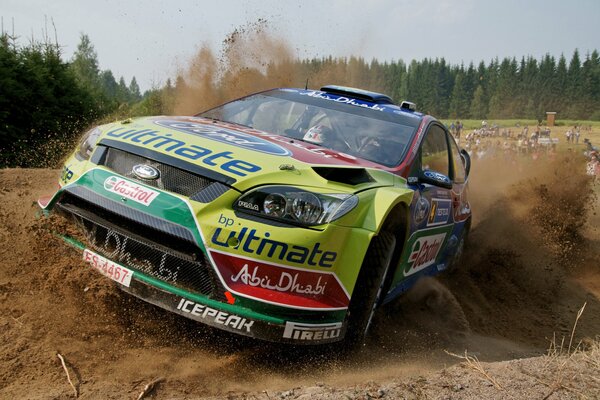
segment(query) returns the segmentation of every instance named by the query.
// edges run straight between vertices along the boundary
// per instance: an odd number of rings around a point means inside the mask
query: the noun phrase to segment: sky
[[[65,60],[70,60],[83,33],[88,35],[97,53],[100,69],[110,69],[118,80],[122,75],[128,84],[134,75],[142,90],[161,86],[189,61],[203,44],[218,52],[224,39],[236,28],[264,19],[273,34],[286,40],[295,55],[300,58],[358,56],[367,59],[410,61],[442,57],[451,64],[488,62],[494,58],[533,56],[538,59],[547,53],[557,57],[564,54],[568,62],[576,48],[582,57],[595,49],[600,50],[600,0],[401,0],[173,0],[169,1],[147,0],[0,0],[0,15],[4,32],[17,35],[21,44],[27,44],[31,39],[40,40],[47,25],[50,37],[54,40],[54,29]]]

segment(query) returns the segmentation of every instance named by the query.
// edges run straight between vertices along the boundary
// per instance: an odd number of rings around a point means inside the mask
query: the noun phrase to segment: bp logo
[[[187,133],[199,135],[208,139],[227,144],[268,154],[280,156],[288,156],[292,154],[290,151],[276,144],[250,134],[245,133],[217,126],[209,125],[198,122],[194,122],[174,120],[156,120],[155,122],[157,125]]]
[[[413,274],[426,268],[434,264],[444,242],[447,233],[440,233],[438,234],[430,235],[417,238],[411,249],[408,259],[405,275],[406,276]]]

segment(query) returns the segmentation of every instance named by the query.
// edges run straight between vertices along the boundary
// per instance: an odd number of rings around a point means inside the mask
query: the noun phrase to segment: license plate
[[[106,258],[86,248],[83,253],[83,259],[91,265],[95,269],[104,275],[113,280],[129,288],[133,272],[133,271]]]

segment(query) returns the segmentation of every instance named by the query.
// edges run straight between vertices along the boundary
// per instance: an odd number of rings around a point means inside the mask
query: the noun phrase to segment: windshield
[[[242,125],[273,134],[285,136],[295,140],[301,140],[390,167],[399,164],[415,128],[394,121],[395,115],[328,100],[319,99],[279,91],[273,91],[266,94],[257,94],[228,103],[198,115],[199,116]]]

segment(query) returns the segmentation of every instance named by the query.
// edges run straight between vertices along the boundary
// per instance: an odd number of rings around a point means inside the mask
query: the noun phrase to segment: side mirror
[[[471,164],[471,160],[470,156],[466,150],[465,149],[461,149],[460,152],[465,169],[466,175],[468,177],[470,172]]]
[[[452,188],[452,183],[449,177],[445,175],[435,171],[430,170],[426,170],[421,172],[419,176],[419,182],[450,189]]]

